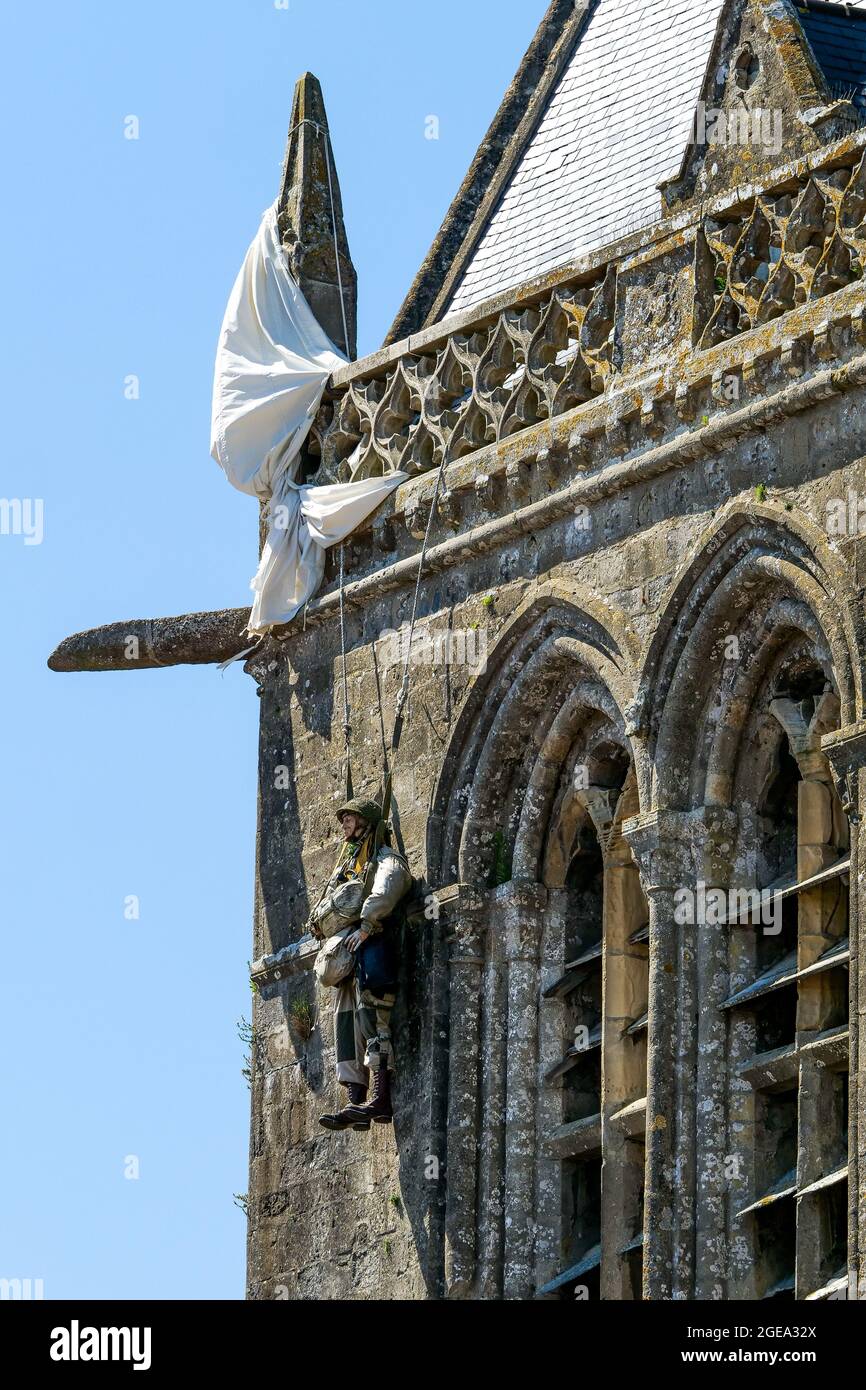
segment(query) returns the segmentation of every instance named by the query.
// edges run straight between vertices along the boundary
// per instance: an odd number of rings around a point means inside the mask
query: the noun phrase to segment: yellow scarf
[[[359,845],[350,841],[346,842],[341,852],[336,868],[342,870],[346,877],[355,878],[361,878],[370,860],[373,841],[373,831],[368,831]]]

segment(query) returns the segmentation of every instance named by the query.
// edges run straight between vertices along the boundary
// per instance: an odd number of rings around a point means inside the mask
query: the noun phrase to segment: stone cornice
[[[612,261],[628,269],[632,258],[644,258],[647,252],[659,248],[672,238],[680,239],[706,218],[721,218],[743,212],[758,194],[796,184],[817,170],[830,171],[851,161],[852,153],[866,148],[866,130],[860,130],[816,151],[806,157],[780,165],[760,184],[742,184],[719,196],[674,213],[648,227],[641,228],[596,248],[520,285],[510,287],[475,306],[445,318],[342,367],[332,377],[328,388],[336,391],[379,374],[406,355],[443,347],[455,333],[468,334],[488,323],[504,309],[534,305],[557,286],[591,280]]]
[[[250,971],[250,979],[264,997],[268,997],[269,987],[279,986],[280,982],[293,975],[298,974],[312,967],[321,944],[310,935],[306,935],[296,942],[289,944],[278,952],[264,956],[252,963]]]
[[[799,310],[773,325],[775,336],[762,332],[762,356],[754,357],[750,333],[702,355],[693,372],[674,386],[661,375],[654,378],[658,392],[666,390],[681,418],[680,433],[637,454],[616,458],[625,423],[632,417],[643,430],[658,418],[657,397],[639,410],[636,386],[482,450],[445,471],[451,505],[483,478],[515,489],[509,511],[433,545],[427,554],[427,572],[440,572],[541,529],[568,515],[675,469],[714,455],[740,438],[866,384],[866,355],[860,354],[839,365],[827,367],[773,392],[766,384],[774,369],[778,383],[806,370],[809,359],[819,362],[866,340],[866,307],[859,284],[835,295],[826,304],[827,316],[810,324],[806,310]],[[128,620],[67,637],[48,660],[55,671],[127,670],[227,660],[243,649],[247,608],[150,620]],[[413,585],[417,579],[418,551],[346,584],[344,598],[349,609]],[[530,466],[550,469],[553,479],[569,457],[586,463],[592,446],[593,462],[604,449],[609,459],[537,501],[520,505],[518,490]],[[723,409],[689,430],[687,419],[700,409],[700,381],[719,407],[717,384],[735,369],[739,359],[741,380],[757,392],[754,400],[743,406]],[[435,479],[428,474],[397,489],[393,516],[423,517]],[[303,627],[330,621],[338,616],[339,594],[330,591],[308,604]],[[301,630],[294,624],[281,637],[290,642]],[[130,656],[129,636],[138,638],[137,657]]]
[[[866,385],[866,355],[861,354],[839,367],[828,368],[747,405],[707,419],[706,423],[637,455],[612,462],[572,482],[540,500],[457,534],[429,548],[426,561],[427,572],[438,572],[509,543],[523,535],[534,534],[558,520],[634,486],[651,481],[672,470],[714,456],[740,438],[788,417],[799,415],[826,400]],[[348,608],[361,608],[371,600],[413,585],[417,576],[417,554],[413,554],[347,584],[343,595]],[[474,457],[475,468],[505,473],[510,464],[533,456],[530,440],[515,436],[507,445],[490,446]],[[566,454],[575,442],[580,409],[543,427],[548,449]],[[339,596],[333,591],[311,602],[306,609],[305,626],[329,620],[338,614]],[[433,479],[425,478],[405,484],[398,491],[398,508],[410,505],[413,494],[420,500],[433,486]],[[780,357],[797,353],[799,340],[781,335],[775,349]],[[861,295],[856,335],[866,338]],[[297,632],[291,627],[283,640],[290,640]],[[612,429],[617,416],[610,402]],[[463,461],[453,466],[454,470],[467,468]],[[536,454],[540,448],[536,431],[534,442]],[[829,335],[833,325],[825,320]]]

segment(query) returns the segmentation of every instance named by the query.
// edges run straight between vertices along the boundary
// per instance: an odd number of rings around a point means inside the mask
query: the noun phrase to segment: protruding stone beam
[[[312,73],[306,73],[298,80],[295,90],[278,207],[278,224],[287,262],[313,312],[333,343],[354,360],[356,354],[357,276],[350,255],[339,189],[321,86]],[[334,217],[339,251],[339,277],[334,244]],[[348,330],[348,342],[344,331],[340,280]]]
[[[251,640],[243,634],[250,615],[250,609],[233,609],[156,619],[139,619],[115,623],[78,633],[64,639],[48,659],[49,669],[60,672],[95,672],[135,670],[182,665],[218,663],[234,657],[251,645]]]
[[[611,833],[616,814],[617,805],[621,795],[620,790],[591,786],[576,793],[576,799],[590,817],[594,827],[603,853],[606,854],[609,846]]]
[[[866,727],[858,724],[829,733],[822,738],[822,749],[828,760],[836,789],[842,802],[843,808],[852,824],[860,824],[860,778],[866,771]]]

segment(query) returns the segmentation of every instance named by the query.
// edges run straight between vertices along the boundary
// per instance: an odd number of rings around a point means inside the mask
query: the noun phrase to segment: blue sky
[[[256,504],[230,488],[208,454],[213,355],[225,300],[262,211],[276,196],[295,79],[309,69],[322,81],[360,291],[359,353],[379,346],[546,6],[546,0],[440,0],[437,5],[303,0],[234,0],[34,6],[17,1],[5,15],[4,130],[5,424],[0,497],[44,501],[43,542],[0,534],[2,629],[2,854],[5,957],[1,988],[3,1145],[0,1154],[0,1277],[43,1279],[45,1297],[243,1298],[245,1222],[231,1195],[246,1191],[249,1106],[237,1020],[249,1016],[258,701],[252,681],[237,667],[222,676],[212,667],[101,675],[52,675],[45,658],[64,635],[109,621],[245,605],[256,558]],[[140,139],[123,138],[128,115],[139,117]],[[124,379],[139,377],[140,399],[125,399]],[[439,140],[424,138],[429,115],[439,117]],[[123,1176],[129,1155],[138,1162],[138,1178]],[[132,895],[139,900],[138,920],[125,916]]]

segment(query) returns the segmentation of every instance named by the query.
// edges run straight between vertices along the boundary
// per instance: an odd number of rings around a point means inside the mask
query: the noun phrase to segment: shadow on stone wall
[[[407,924],[402,932],[400,990],[392,1021],[399,1078],[394,1099],[396,1148],[398,1153],[400,1193],[428,1298],[442,1297],[445,1172],[444,1167],[444,1144],[446,1095],[444,1065],[447,1054],[447,1019],[441,1015],[437,997],[437,924]]]

